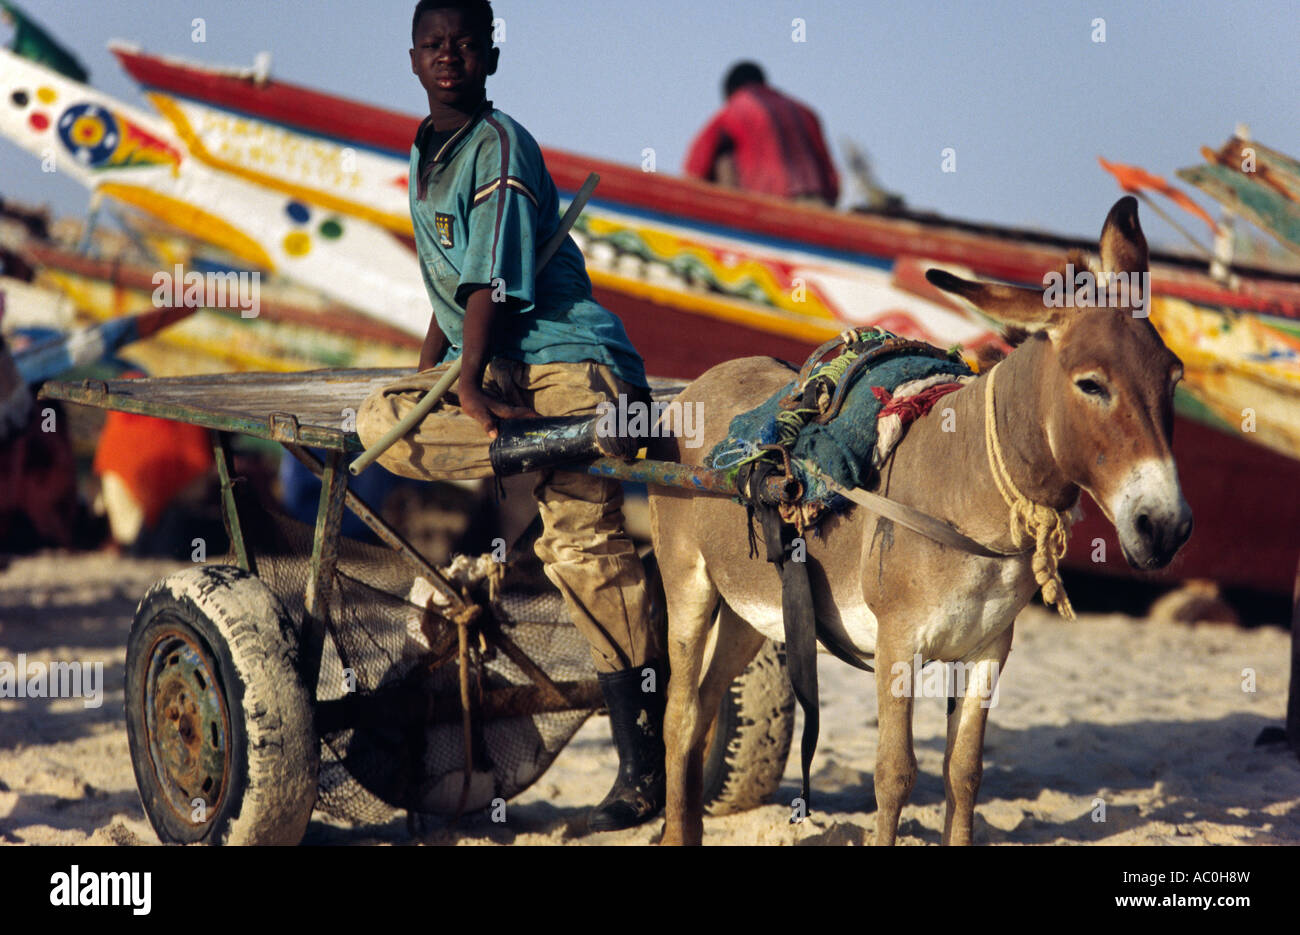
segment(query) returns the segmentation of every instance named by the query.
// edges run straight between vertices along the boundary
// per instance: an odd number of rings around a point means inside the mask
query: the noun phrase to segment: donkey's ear
[[[1062,322],[1062,309],[1046,305],[1043,290],[999,284],[968,281],[936,267],[926,271],[926,278],[931,284],[968,302],[985,315],[1009,325],[1017,326],[1031,332],[1046,330],[1051,334]]]
[[[1141,228],[1138,217],[1138,201],[1132,196],[1125,196],[1115,203],[1104,222],[1099,244],[1103,272],[1148,272],[1149,252],[1147,242]]]

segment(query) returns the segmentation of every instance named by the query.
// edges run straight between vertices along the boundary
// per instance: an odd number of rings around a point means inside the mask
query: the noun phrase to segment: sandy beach
[[[990,719],[975,834],[976,844],[1300,844],[1300,761],[1283,745],[1254,746],[1261,729],[1282,724],[1286,704],[1289,634],[1281,628],[1175,623],[1117,615],[1088,615],[1068,624],[1036,606],[1024,611]],[[15,559],[0,574],[0,660],[75,660],[102,663],[105,687],[101,706],[87,709],[82,699],[0,698],[0,844],[157,845],[137,797],[121,708],[125,643],[137,601],[151,582],[180,567],[176,562],[78,554],[44,553]],[[822,656],[822,731],[814,772],[813,810],[803,822],[791,825],[788,801],[798,793],[798,757],[791,756],[777,803],[737,815],[705,818],[705,841],[712,844],[870,844],[875,822],[871,780],[876,749],[874,677]],[[465,818],[455,830],[436,820],[418,829],[427,844],[646,844],[659,838],[662,820],[624,833],[580,834],[585,808],[605,794],[616,762],[604,717],[590,719],[542,779],[509,804],[505,823]],[[943,700],[919,699],[914,723],[920,775],[901,822],[900,842],[909,845],[938,844],[942,830]],[[317,816],[307,832],[308,844],[404,844],[412,841],[404,816],[381,826],[347,827]],[[1253,670],[1255,692],[1242,690]]]

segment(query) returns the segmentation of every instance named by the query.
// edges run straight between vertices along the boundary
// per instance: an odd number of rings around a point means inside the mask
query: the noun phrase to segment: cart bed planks
[[[326,369],[289,373],[261,372],[120,380],[50,381],[43,385],[38,398],[57,399],[94,407],[168,419],[279,442],[346,452],[360,452],[364,448],[351,426],[363,401],[373,390],[416,372],[412,369]],[[655,399],[669,398],[682,388],[682,381],[651,379]]]

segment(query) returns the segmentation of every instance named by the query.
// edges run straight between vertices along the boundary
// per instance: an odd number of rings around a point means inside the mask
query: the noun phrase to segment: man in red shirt
[[[804,104],[768,86],[760,66],[746,61],[733,67],[724,82],[725,105],[693,141],[686,159],[686,175],[761,193],[834,205],[839,197],[839,182],[815,113]]]

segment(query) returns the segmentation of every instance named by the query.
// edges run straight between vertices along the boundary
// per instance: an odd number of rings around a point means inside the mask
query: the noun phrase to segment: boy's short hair
[[[487,45],[491,47],[494,16],[490,0],[419,0],[415,8],[412,24],[412,45],[415,41],[415,32],[422,16],[426,13],[442,9],[457,9],[462,11],[470,25],[487,39]]]

